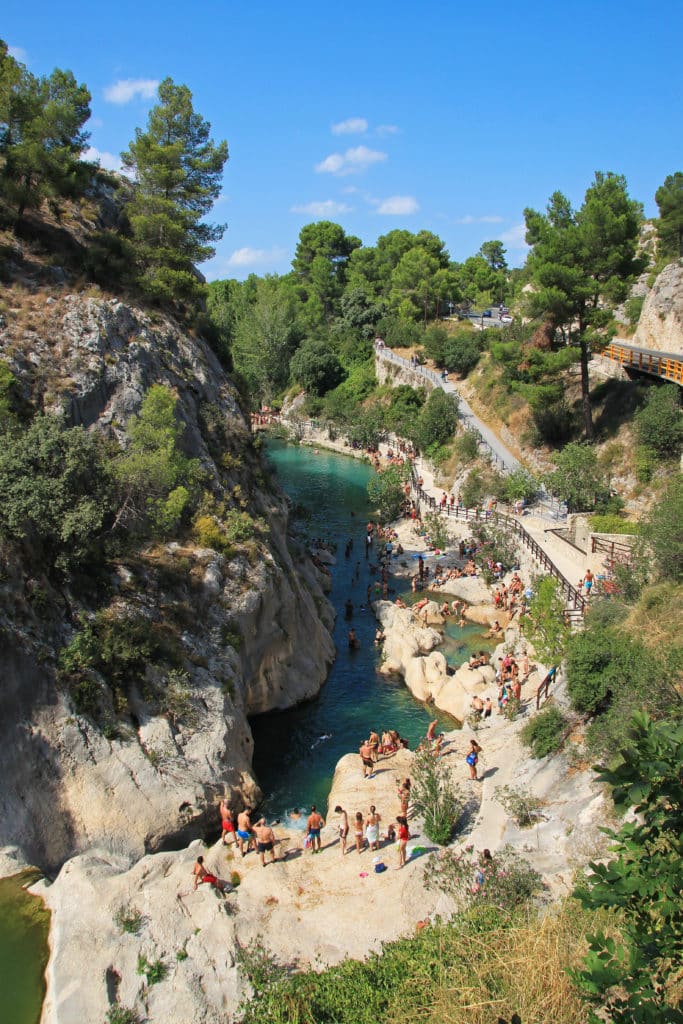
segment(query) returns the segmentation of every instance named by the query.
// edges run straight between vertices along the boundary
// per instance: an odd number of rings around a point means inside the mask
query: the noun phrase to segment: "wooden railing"
[[[551,684],[555,681],[557,674],[557,667],[551,667],[547,674],[537,689],[536,696],[536,710],[539,710],[540,705],[542,698],[547,700]]]
[[[602,354],[618,363],[627,370],[633,370],[658,376],[683,386],[683,355],[678,355],[666,353],[659,353],[653,350],[639,348],[622,344],[617,341],[611,341]]]
[[[432,510],[450,517],[469,522],[490,522],[514,534],[524,547],[528,549],[537,562],[552,576],[557,579],[569,612],[575,611],[582,617],[587,603],[585,599],[573,584],[569,582],[534,538],[515,517],[496,511],[491,511],[478,508],[469,509],[456,505],[451,506],[448,502],[443,506],[413,481],[420,501]]]
[[[633,552],[631,544],[594,536],[591,537],[591,552],[605,552],[610,560],[619,560],[629,564],[632,559]]]

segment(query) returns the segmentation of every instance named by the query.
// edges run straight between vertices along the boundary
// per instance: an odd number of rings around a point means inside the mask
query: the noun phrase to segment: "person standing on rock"
[[[363,769],[363,775],[364,779],[374,777],[374,771],[375,765],[372,759],[372,748],[368,740],[365,740],[359,749],[359,755],[361,758]]]
[[[264,818],[261,818],[254,827],[254,833],[256,837],[257,847],[262,866],[265,867],[265,853],[270,851],[272,864],[276,859],[274,850],[275,836],[273,830],[266,822]]]
[[[407,842],[410,836],[407,819],[404,815],[397,816],[398,832],[398,858],[399,862],[396,870],[401,869],[406,863],[406,852]]]
[[[399,785],[398,793],[400,804],[401,814],[407,819],[408,815],[408,811],[411,792],[411,782],[409,778],[405,778]]]
[[[340,814],[341,818],[338,828],[340,841],[340,854],[343,858],[346,852],[346,845],[349,829],[348,814],[339,804],[335,808],[335,813]]]
[[[223,845],[231,845],[236,842],[235,835],[235,826],[230,807],[226,799],[224,798],[220,801],[219,809],[221,818],[222,830],[222,841]]]
[[[431,746],[435,739],[435,731],[438,724],[438,718],[429,723],[428,729],[426,735],[427,745]]]
[[[470,741],[470,748],[466,757],[466,761],[469,767],[471,780],[476,781],[478,780],[477,771],[478,755],[483,751],[481,747],[473,737]]]
[[[325,823],[324,819],[317,810],[316,805],[312,805],[310,814],[308,819],[307,826],[308,833],[311,839],[311,843],[312,853],[320,852],[321,848],[321,841],[320,832]]]
[[[371,805],[370,812],[365,820],[365,834],[370,850],[379,850],[379,825],[382,817],[377,813],[374,805]]]
[[[356,849],[359,854],[362,853],[364,846],[364,837],[363,833],[364,827],[363,815],[360,811],[355,814],[355,821],[354,834]]]
[[[245,809],[238,815],[237,824],[237,840],[242,858],[253,846],[253,840],[249,809]],[[245,851],[244,845],[246,841],[247,846]]]

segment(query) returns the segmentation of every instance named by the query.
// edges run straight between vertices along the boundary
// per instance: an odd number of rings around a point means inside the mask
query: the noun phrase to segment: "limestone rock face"
[[[633,340],[633,345],[659,351],[679,354],[683,354],[683,266],[680,261],[667,265],[658,276],[644,302],[637,328]]]
[[[407,686],[416,699],[423,701],[433,701],[436,707],[462,721],[466,715],[470,698],[453,676],[448,676],[448,666],[443,654],[435,649],[442,641],[441,633],[422,625],[410,610],[398,608],[389,602],[379,602],[375,609],[385,635],[384,658],[379,670],[382,674],[403,676]],[[437,610],[437,604],[431,602]]]
[[[103,604],[55,585],[48,577],[31,579],[19,560],[7,560],[0,583],[0,627],[4,659],[0,706],[0,845],[18,846],[25,859],[51,871],[72,855],[93,845],[132,856],[180,845],[219,826],[216,804],[222,794],[232,795],[236,804],[252,801],[259,794],[251,770],[253,744],[247,716],[297,703],[316,694],[335,655],[330,630],[334,614],[323,593],[324,577],[302,545],[288,537],[288,508],[281,493],[267,483],[235,388],[208,346],[162,313],[150,313],[119,301],[68,294],[43,305],[30,327],[10,309],[0,330],[0,350],[27,397],[49,411],[62,411],[68,425],[80,424],[126,445],[126,425],[152,384],[164,384],[178,396],[177,412],[185,427],[180,441],[187,455],[200,461],[209,488],[218,500],[238,498],[267,529],[267,539],[240,547],[229,556],[184,541],[146,547],[111,567],[106,612],[116,618],[127,616],[163,628],[172,639],[192,716],[173,718],[150,699],[150,690],[163,691],[166,681],[159,667],[149,664],[139,678],[127,679],[128,709],[108,735],[74,710],[68,687],[58,682],[58,653],[80,627],[81,616],[91,619]]]

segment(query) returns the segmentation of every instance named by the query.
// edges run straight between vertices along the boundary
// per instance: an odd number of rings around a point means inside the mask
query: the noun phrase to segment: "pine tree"
[[[80,158],[89,135],[82,129],[90,114],[90,94],[85,84],[78,85],[71,72],[55,69],[49,77],[36,77],[9,55],[6,44],[0,39],[0,193],[14,211],[17,222],[29,208],[37,208],[45,198],[56,200],[63,195],[76,195],[82,191],[92,171]]]
[[[225,230],[225,225],[211,225],[201,222],[219,195],[223,168],[229,154],[226,141],[216,144],[210,137],[211,125],[193,110],[192,93],[185,85],[176,85],[168,77],[159,86],[159,102],[150,112],[146,131],[136,129],[135,138],[122,155],[124,166],[133,173],[138,186],[128,209],[133,236],[133,247],[140,284],[151,297],[160,301],[178,299],[194,302],[203,294],[204,288],[193,266],[213,256],[215,250],[210,243],[219,239]]]

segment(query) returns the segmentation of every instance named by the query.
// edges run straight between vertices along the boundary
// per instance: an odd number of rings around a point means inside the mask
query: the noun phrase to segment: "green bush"
[[[472,861],[473,846],[469,845],[462,850],[448,849],[437,859],[432,859],[425,875],[425,884],[427,888],[440,890],[452,898],[461,910],[472,905],[491,905],[510,914],[516,907],[527,903],[543,890],[542,876],[509,846],[504,846],[489,859],[480,857]]]
[[[614,534],[635,535],[640,533],[640,524],[632,521],[626,520],[617,515],[609,514],[597,514],[589,517],[589,524],[592,531],[598,533]]]
[[[523,787],[506,786],[496,787],[494,792],[497,800],[505,810],[513,819],[517,825],[523,828],[530,827],[538,822],[542,815],[540,809],[543,805],[543,800],[531,794],[529,790]]]
[[[137,908],[130,906],[121,906],[116,911],[114,917],[114,922],[121,932],[131,934],[138,934],[143,924],[143,915]]]
[[[636,327],[640,318],[644,301],[644,296],[632,296],[625,302],[625,313],[631,327]]]
[[[416,813],[423,818],[425,832],[432,841],[444,845],[452,839],[453,831],[462,811],[464,802],[458,790],[453,784],[450,771],[442,760],[434,756],[432,749],[423,747],[416,752],[412,768],[412,802]]]
[[[168,969],[162,960],[158,959],[154,961],[150,962],[144,954],[138,954],[136,973],[145,977],[149,986],[151,986],[162,981],[167,975]]]
[[[479,452],[479,436],[474,430],[466,430],[455,439],[454,447],[458,460],[461,465],[466,465],[478,458]]]
[[[636,414],[634,420],[635,432],[640,444],[653,452],[660,458],[674,458],[680,455],[683,438],[683,417],[681,410],[679,388],[676,384],[651,385],[644,405]]]
[[[559,749],[563,735],[567,727],[567,719],[555,705],[546,708],[526,723],[520,735],[523,743],[530,747],[534,758],[541,758]]]
[[[100,437],[88,433],[82,427],[66,428],[60,417],[46,415],[36,417],[26,430],[9,428],[2,434],[0,446],[0,537],[22,544],[28,555],[48,571],[56,569],[66,572],[99,557],[104,529],[113,513],[115,502],[108,449]]]
[[[449,372],[455,372],[464,378],[474,369],[479,361],[483,348],[483,342],[481,336],[478,332],[460,332],[448,339],[444,347],[442,359],[439,365],[444,365]]]
[[[108,1010],[106,1020],[108,1024],[141,1024],[141,1019],[138,1013],[132,1009],[124,1007],[117,1003]]]

